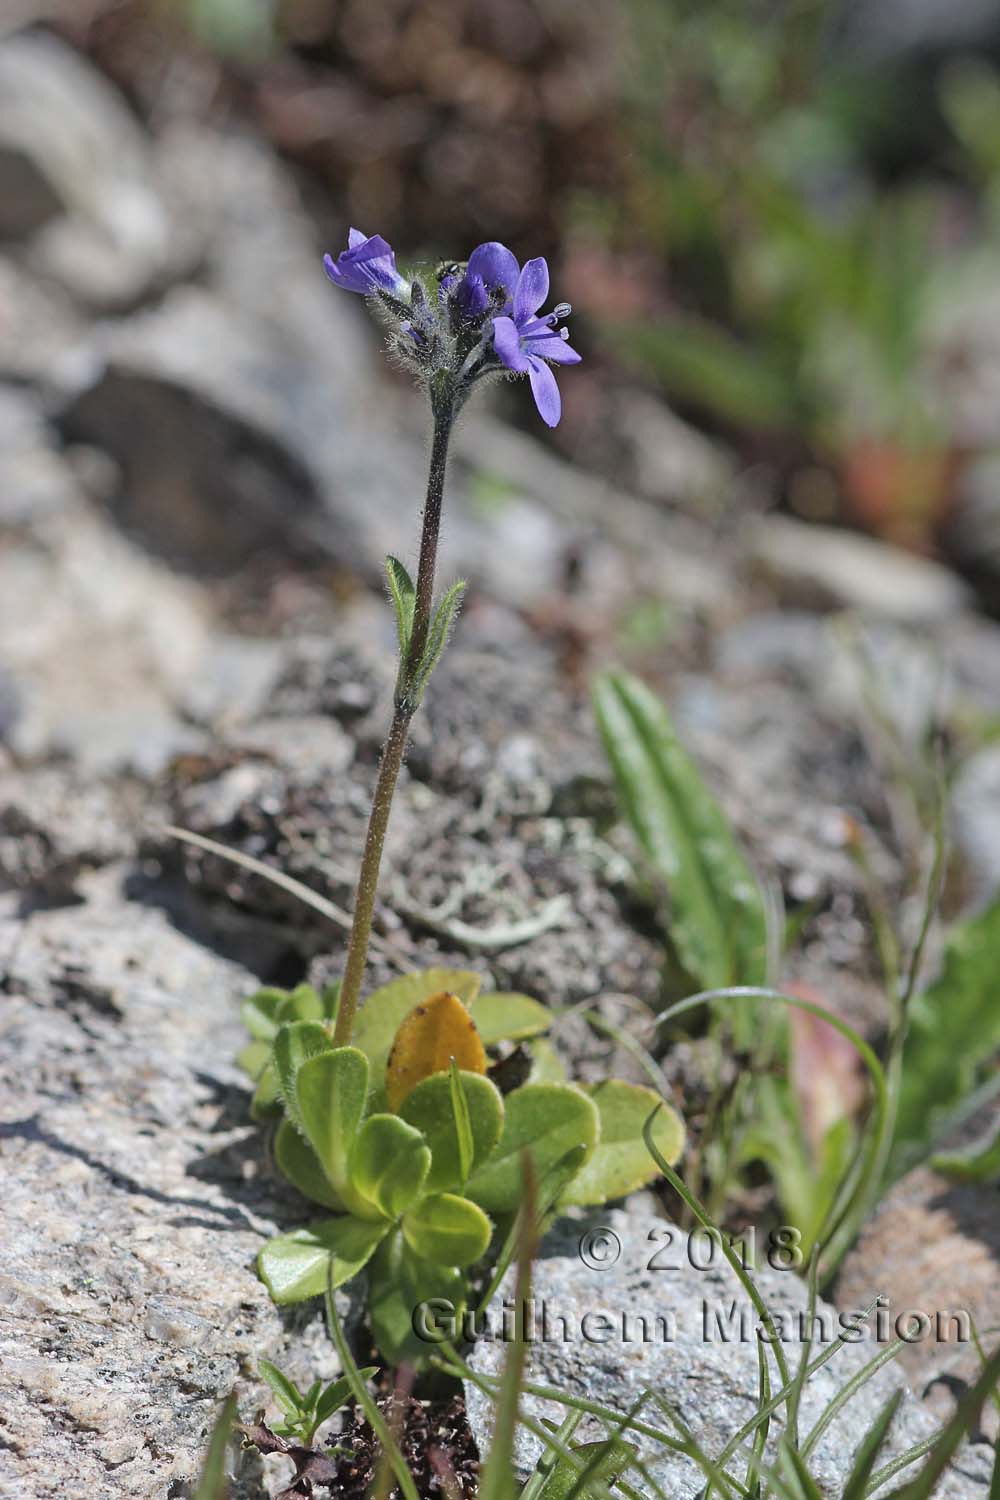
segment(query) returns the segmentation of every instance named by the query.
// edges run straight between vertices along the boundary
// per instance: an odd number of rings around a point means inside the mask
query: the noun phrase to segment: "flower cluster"
[[[352,227],[348,247],[335,260],[328,254],[324,262],[327,274],[337,287],[376,299],[395,325],[397,352],[418,375],[443,387],[457,411],[475,382],[486,375],[507,372],[528,375],[538,412],[550,427],[556,426],[561,416],[561,399],[551,365],[577,364],[581,357],[568,343],[568,330],[560,325],[572,310],[568,303],[559,303],[551,313],[539,314],[549,294],[549,271],[544,257],[533,258],[521,268],[511,250],[496,241],[477,246],[466,264],[447,264],[439,268],[433,288],[417,277],[407,280],[397,269],[393,250],[381,236],[367,237]]]

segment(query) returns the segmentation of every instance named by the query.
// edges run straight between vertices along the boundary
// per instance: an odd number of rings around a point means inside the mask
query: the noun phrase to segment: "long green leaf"
[[[213,1426],[209,1441],[209,1447],[192,1500],[226,1500],[230,1492],[229,1478],[226,1472],[226,1461],[229,1442],[233,1433],[237,1410],[236,1396],[231,1393],[226,1399]]]
[[[385,564],[389,587],[396,614],[400,659],[404,661],[408,653],[412,629],[415,605],[415,587],[407,570],[400,560],[390,554],[386,558]]]
[[[767,975],[767,914],[761,893],[723,812],[706,787],[694,763],[680,745],[665,707],[643,683],[623,672],[601,676],[594,686],[594,704],[600,731],[627,815],[657,881],[669,891],[671,907],[670,934],[684,969],[704,988],[763,983]]]
[[[789,1489],[789,1493],[797,1500],[823,1500],[822,1494],[809,1472],[798,1451],[783,1439],[779,1449],[779,1457]]]
[[[298,1021],[281,1027],[275,1038],[273,1046],[273,1060],[280,1082],[280,1092],[287,1116],[303,1134],[307,1133],[298,1099],[296,1081],[299,1070],[307,1061],[332,1050],[333,1042],[325,1027],[319,1021]]]
[[[953,1417],[930,1443],[928,1459],[920,1473],[907,1483],[885,1496],[883,1500],[928,1500],[952,1456],[978,1416],[983,1403],[991,1393],[1000,1377],[1000,1347],[986,1363],[978,1381],[962,1398]],[[873,1475],[867,1487],[866,1494],[874,1494],[885,1481],[907,1463],[909,1455],[904,1454]]]
[[[721,1235],[719,1242],[722,1252],[751,1301],[766,1331],[772,1347],[783,1385],[792,1389],[789,1367],[771,1315],[753,1279],[726,1237]],[[683,1200],[703,1227],[710,1230],[716,1228],[703,1206],[694,1196],[658,1149],[654,1132],[656,1116],[662,1104],[650,1114],[644,1128],[644,1137],[647,1147],[670,1184]]]
[[[842,1500],[862,1500],[879,1452],[884,1442],[903,1396],[902,1390],[897,1390],[890,1397],[881,1410],[856,1451],[850,1474],[842,1495]]]
[[[760,1423],[753,1437],[744,1483],[752,1500],[760,1500],[760,1477],[759,1466],[763,1462],[770,1426],[770,1418],[768,1414]],[[763,1411],[767,1406],[771,1398],[771,1389],[765,1341],[758,1332],[757,1339],[758,1373],[758,1410]]]
[[[948,936],[940,978],[912,1000],[903,1050],[900,1088],[893,1145],[888,1172],[889,1180],[894,1180],[928,1153],[947,1119],[972,1089],[978,1071],[1000,1048],[1000,1006],[997,995],[997,956],[1000,951],[1000,897],[973,919],[954,926]]]
[[[296,1073],[294,1091],[301,1126],[332,1186],[349,1207],[356,1208],[348,1162],[365,1108],[369,1077],[367,1057],[358,1049],[350,1046],[329,1049],[309,1058],[300,1065]]]
[[[412,1474],[381,1412],[368,1391],[363,1373],[358,1366],[343,1331],[337,1311],[333,1294],[336,1284],[331,1278],[327,1285],[325,1299],[329,1332],[336,1346],[344,1372],[356,1400],[380,1444],[405,1500],[420,1500]]]
[[[528,1352],[519,1318],[515,1324],[515,1338],[508,1344],[495,1410],[492,1446],[483,1469],[478,1500],[514,1500],[514,1477],[511,1463]],[[536,1232],[537,1214],[537,1175],[530,1157],[524,1152],[521,1158],[522,1177],[521,1182],[516,1283],[514,1306],[523,1309],[527,1306],[531,1290],[532,1264],[537,1246]]]
[[[466,586],[465,580],[460,580],[450,587],[439,603],[432,619],[423,656],[415,671],[413,690],[414,698],[419,702],[428,681],[443,653],[458,613]]]

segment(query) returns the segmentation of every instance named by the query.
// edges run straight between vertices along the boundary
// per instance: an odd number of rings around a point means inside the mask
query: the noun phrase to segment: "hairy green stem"
[[[433,595],[446,463],[453,416],[453,403],[450,390],[435,399],[433,438],[421,540],[412,631],[405,661],[402,665],[390,729],[381,754],[356,891],[351,928],[334,1036],[335,1045],[348,1045],[352,1036],[367,960],[381,861],[394,793],[406,747],[410,723],[417,705],[410,687],[426,647],[433,609]]]
[[[453,417],[450,397],[440,406],[436,406],[426,501],[423,514],[421,542],[415,593],[413,624],[404,676],[411,676],[422,659],[426,645],[433,611],[433,595],[446,464]]]

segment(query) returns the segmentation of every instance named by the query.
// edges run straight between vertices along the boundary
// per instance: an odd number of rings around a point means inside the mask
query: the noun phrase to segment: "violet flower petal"
[[[324,256],[324,268],[330,279],[342,289],[368,296],[382,290],[404,297],[408,295],[408,285],[396,268],[394,252],[389,244],[380,236],[365,237],[359,230],[352,228],[349,235],[349,247],[334,260],[330,255]]]
[[[505,288],[508,300],[512,298],[518,282],[519,268],[516,258],[510,250],[499,242],[487,242],[476,247],[468,260],[467,275],[480,277],[488,289]]]
[[[325,254],[323,260],[324,270],[331,281],[341,289],[366,295],[371,291],[370,278],[355,266],[335,262],[330,254]]]
[[[561,400],[555,376],[544,361],[533,356],[528,357],[528,371],[530,383],[537,408],[543,420],[550,428],[554,428],[559,422],[561,414]]]
[[[523,324],[536,313],[548,296],[549,286],[549,274],[546,261],[542,256],[527,262],[520,274],[513,300],[513,319],[519,325]]]
[[[511,318],[501,316],[493,319],[495,353],[504,365],[515,372],[522,373],[529,368],[529,357],[522,349],[517,326]]]
[[[525,341],[526,351],[529,356],[537,356],[557,364],[570,365],[581,362],[582,356],[557,334],[546,337],[530,337]]]

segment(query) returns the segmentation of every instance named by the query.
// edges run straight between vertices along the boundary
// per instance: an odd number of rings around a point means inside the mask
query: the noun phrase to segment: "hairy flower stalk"
[[[386,562],[397,618],[400,654],[391,725],[382,750],[359,875],[335,1032],[338,1047],[351,1041],[366,966],[381,860],[391,807],[412,721],[429,677],[440,658],[459,606],[464,584],[452,585],[435,609],[434,588],[448,445],[454,421],[476,383],[491,375],[527,373],[540,415],[549,426],[556,426],[561,413],[560,397],[549,363],[570,364],[580,360],[557,325],[571,310],[561,303],[552,314],[537,315],[548,293],[549,277],[545,259],[530,260],[522,270],[512,252],[494,241],[477,247],[466,265],[444,265],[431,285],[418,277],[408,281],[397,269],[394,252],[384,239],[351,229],[348,248],[335,259],[325,256],[325,271],[337,287],[369,297],[391,329],[391,348],[429,394],[433,416],[433,437],[416,583],[394,557]]]
[[[447,455],[452,420],[450,412],[436,417],[424,515],[411,639],[400,672],[389,733],[382,750],[360,869],[335,1032],[336,1045],[346,1045],[351,1039],[367,959],[382,853],[395,789],[406,746],[410,723],[420,698],[413,697],[412,684],[426,645],[432,614],[433,591]]]

